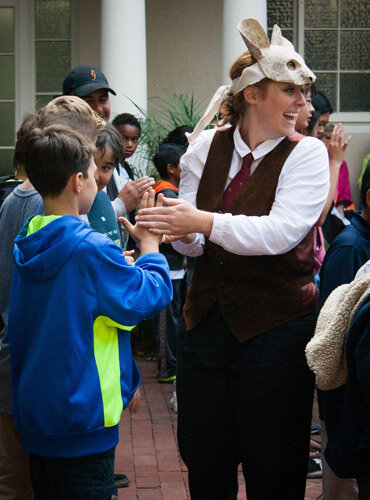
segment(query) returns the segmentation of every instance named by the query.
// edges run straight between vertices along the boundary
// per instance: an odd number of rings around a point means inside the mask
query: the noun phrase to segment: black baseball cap
[[[115,96],[116,92],[110,88],[107,80],[104,74],[97,68],[90,66],[79,66],[72,69],[65,78],[63,82],[63,95],[69,95],[73,92],[78,96],[82,97],[87,95],[94,91],[102,89],[106,89]]]

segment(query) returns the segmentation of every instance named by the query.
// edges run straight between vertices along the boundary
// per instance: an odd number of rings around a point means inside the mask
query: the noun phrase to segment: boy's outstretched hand
[[[159,251],[159,245],[162,241],[163,235],[150,232],[148,228],[139,226],[137,223],[133,226],[125,217],[119,217],[118,219],[125,227],[133,238],[140,246],[140,253],[142,254]],[[152,208],[156,206],[159,207],[163,205],[163,195],[159,193],[156,204],[155,202],[155,196],[156,194],[154,190],[151,190],[143,194],[141,202],[141,208]]]
[[[130,250],[128,251],[124,251],[123,254],[127,263],[131,265],[133,265],[135,261],[134,256],[135,250]]]

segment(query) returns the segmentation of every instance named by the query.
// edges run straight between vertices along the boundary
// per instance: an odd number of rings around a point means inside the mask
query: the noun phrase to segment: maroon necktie
[[[223,200],[223,204],[225,208],[230,204],[240,191],[243,186],[250,176],[251,170],[251,165],[254,158],[253,157],[252,153],[248,153],[247,155],[243,157],[242,166],[240,170],[236,175],[231,181],[224,193]]]

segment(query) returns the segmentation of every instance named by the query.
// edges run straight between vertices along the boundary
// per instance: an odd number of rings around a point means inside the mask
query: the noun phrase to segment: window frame
[[[305,6],[306,0],[296,0],[295,5],[297,16],[294,20],[297,24],[295,28],[295,36],[297,43],[297,51],[304,57],[305,20]],[[358,124],[368,122],[370,121],[370,111],[364,111],[348,112],[341,111],[335,112],[331,115],[331,121],[338,122],[345,124]],[[335,71],[337,78],[337,102],[334,108],[339,108],[338,104],[339,96],[339,76],[341,73],[340,69]],[[337,45],[338,57],[339,55],[340,47],[339,40]],[[338,15],[340,15],[340,0],[339,1],[339,11]],[[339,33],[339,29],[334,30]],[[343,71],[344,74],[347,71]]]
[[[15,93],[14,98],[14,138],[21,122],[25,114],[35,110],[36,100],[36,82],[35,31],[35,1],[27,0],[0,0],[0,7],[10,8],[14,8],[14,63],[15,85],[14,89]],[[76,66],[78,59],[78,41],[77,37],[78,31],[78,0],[70,0],[71,4],[71,67]],[[0,146],[1,150],[14,150],[14,143],[7,146]],[[62,81],[59,86],[62,87]]]
[[[78,25],[78,0],[70,0],[70,24],[71,32],[70,39],[54,38],[49,40],[47,39],[40,39],[36,38],[35,33],[35,4],[36,0],[33,0],[32,3],[33,7],[32,18],[32,24],[33,34],[32,34],[34,58],[34,64],[33,68],[34,76],[34,98],[33,109],[35,109],[37,99],[37,95],[50,95],[50,97],[54,96],[56,92],[37,92],[36,85],[36,42],[41,41],[41,42],[48,41],[66,41],[70,42],[70,46],[71,65],[70,69],[77,65],[78,55],[78,45],[77,41]],[[60,82],[60,91],[62,88],[62,82]]]
[[[33,76],[34,58],[34,54],[32,46],[29,41],[32,35],[29,21],[33,14],[33,3],[26,0],[0,0],[0,8],[7,7],[14,8],[14,45],[15,93],[14,101],[15,105],[15,127],[14,134],[16,133],[20,122],[25,113],[34,107],[34,80]],[[2,149],[13,149],[14,146],[3,146]]]
[[[15,38],[15,134],[23,117],[28,112],[35,110],[36,94],[36,72],[35,49],[35,27],[34,23],[35,7],[35,2],[27,0],[0,0],[0,7],[14,7]],[[78,55],[77,51],[78,47],[76,36],[78,32],[78,0],[71,0],[71,67],[75,66],[78,59]]]

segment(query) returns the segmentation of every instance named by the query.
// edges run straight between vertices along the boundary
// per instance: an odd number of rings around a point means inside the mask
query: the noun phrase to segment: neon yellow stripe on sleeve
[[[123,408],[121,393],[119,351],[117,327],[129,331],[134,327],[128,327],[119,324],[107,317],[99,316],[94,322],[94,353],[98,371],[102,396],[105,427],[110,427],[118,424]]]

